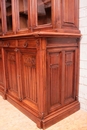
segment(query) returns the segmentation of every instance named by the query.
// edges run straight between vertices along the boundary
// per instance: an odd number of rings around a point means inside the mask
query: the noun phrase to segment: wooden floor
[[[0,130],[41,130],[39,129],[38,129],[35,123],[33,122],[27,117],[17,109],[8,102],[9,101],[3,100],[3,99],[0,95]],[[45,130],[87,130],[87,112],[83,111],[84,110],[79,110],[79,111],[63,120],[59,122],[47,129]]]

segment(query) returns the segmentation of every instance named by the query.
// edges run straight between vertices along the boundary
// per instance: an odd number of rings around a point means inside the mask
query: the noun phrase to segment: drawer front
[[[8,41],[3,41],[3,47],[16,47],[16,45],[17,41],[15,40],[6,40]]]
[[[25,48],[36,48],[36,40],[24,39],[20,39],[22,40],[18,40],[18,47]]]

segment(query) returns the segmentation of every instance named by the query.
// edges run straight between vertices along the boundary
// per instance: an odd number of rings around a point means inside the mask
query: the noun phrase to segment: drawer
[[[3,47],[16,47],[16,40],[6,40],[8,41],[3,41]]]
[[[18,40],[18,47],[25,48],[36,48],[36,40],[24,39],[20,39],[22,40]]]

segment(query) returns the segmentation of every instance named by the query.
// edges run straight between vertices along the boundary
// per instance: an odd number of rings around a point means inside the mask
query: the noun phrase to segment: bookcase
[[[79,0],[0,0],[0,94],[17,108],[25,114],[32,120],[37,124],[37,127],[44,130],[55,123],[75,112],[80,109],[80,105],[78,100],[79,82],[79,61],[80,39],[81,36],[79,28]]]

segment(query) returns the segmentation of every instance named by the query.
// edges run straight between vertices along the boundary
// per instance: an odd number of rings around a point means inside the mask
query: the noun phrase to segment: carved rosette
[[[24,59],[24,65],[28,67],[35,68],[36,68],[36,57],[34,56],[26,56]]]

